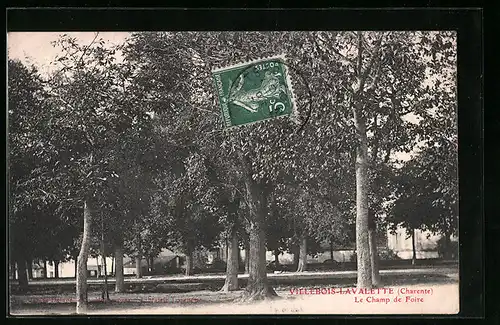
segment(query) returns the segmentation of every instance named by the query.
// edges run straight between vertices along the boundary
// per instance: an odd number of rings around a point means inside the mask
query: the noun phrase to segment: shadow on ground
[[[111,301],[105,303],[101,298],[101,291],[93,289],[89,292],[89,312],[93,313],[112,310],[118,314],[122,311],[140,310],[146,308],[154,308],[163,306],[169,308],[206,305],[235,302],[240,298],[242,291],[224,293],[218,292],[224,283],[201,283],[198,284],[165,284],[145,286],[138,288],[130,288],[130,292],[120,293],[109,292]],[[12,314],[19,314],[70,315],[75,313],[74,291],[61,291],[51,289],[34,293],[20,294],[11,294],[10,299],[10,310]],[[441,274],[427,275],[404,274],[400,275],[382,276],[382,282],[381,287],[387,287],[417,285],[433,285],[458,284],[458,276]],[[327,287],[331,288],[340,287],[355,287],[355,279],[322,279],[316,280],[302,281],[298,284],[270,281],[280,296],[290,300],[295,298],[286,295],[290,289],[308,287]],[[247,281],[240,281],[240,287],[244,287]]]

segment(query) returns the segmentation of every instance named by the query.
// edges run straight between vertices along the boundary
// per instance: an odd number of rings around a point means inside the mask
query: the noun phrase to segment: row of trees
[[[449,237],[456,229],[456,172],[455,35],[451,32],[207,32],[159,33],[133,33],[124,45],[110,46],[96,36],[90,44],[81,44],[66,34],[54,43],[61,51],[52,74],[43,77],[33,68],[9,59],[9,209],[11,258],[19,265],[36,258],[58,261],[68,257],[77,258],[77,312],[86,311],[86,263],[95,237],[102,239],[98,249],[104,256],[114,252],[116,259],[117,291],[123,289],[123,254],[135,257],[138,265],[142,258],[155,256],[165,247],[181,251],[187,256],[187,275],[191,269],[193,252],[199,247],[212,248],[223,238],[230,243],[225,290],[237,289],[238,245],[247,248],[249,280],[243,299],[257,299],[276,295],[266,278],[265,250],[291,251],[300,257],[298,270],[305,270],[306,252],[315,250],[312,243],[345,244],[355,236],[359,287],[368,288],[379,283],[375,233],[389,224],[405,226],[409,229],[429,229]],[[223,130],[211,79],[212,68],[286,52],[297,103],[298,121],[308,121],[299,133],[293,120],[279,119],[229,131]],[[417,149],[419,153],[401,166],[393,154]],[[20,285],[25,280],[20,266]]]

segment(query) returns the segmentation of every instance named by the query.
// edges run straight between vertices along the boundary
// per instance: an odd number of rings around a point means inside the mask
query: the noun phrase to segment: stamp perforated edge
[[[286,115],[275,117],[273,118],[283,118],[288,117],[293,123],[299,124],[295,93],[294,92],[293,82],[290,76],[289,70],[287,65],[286,56],[284,53],[265,57],[261,57],[254,59],[231,64],[224,66],[219,66],[211,70],[212,75],[222,72],[259,63],[265,61],[281,59],[284,63],[282,66],[284,71],[285,77],[287,84],[291,103],[292,107],[292,111],[290,115]],[[229,126],[225,125],[224,129],[229,130],[258,123],[264,122],[268,122],[271,118],[262,120],[256,121],[239,125],[233,125]],[[217,95],[219,103],[220,106],[220,99]]]
[[[299,118],[298,117],[298,113],[294,88],[294,83],[290,75],[286,59],[286,54],[281,54],[282,58],[285,63],[283,67],[285,74],[287,83],[289,87],[288,87],[290,94],[290,98],[292,106],[292,112],[290,116],[290,120],[296,124],[300,124]]]

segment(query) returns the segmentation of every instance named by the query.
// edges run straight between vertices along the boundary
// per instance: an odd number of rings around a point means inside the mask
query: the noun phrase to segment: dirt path
[[[185,314],[390,314],[456,314],[459,310],[459,285],[455,284],[433,284],[387,287],[385,291],[362,293],[354,292],[353,288],[329,288],[325,287],[305,288],[289,288],[277,291],[281,299],[254,303],[237,303],[233,301],[242,292],[233,292],[229,294],[207,291],[203,291],[172,295],[158,294],[148,294],[115,296],[113,303],[105,305],[101,302],[91,303],[88,314],[95,315],[158,314],[162,315]],[[61,314],[74,314],[75,303],[55,303],[43,304],[20,305],[12,307],[12,315]],[[97,294],[89,299],[98,299]],[[55,297],[43,297],[49,299]]]

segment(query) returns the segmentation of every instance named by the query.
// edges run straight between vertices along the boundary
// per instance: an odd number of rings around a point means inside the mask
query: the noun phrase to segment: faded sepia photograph
[[[7,79],[8,275],[10,315],[48,315],[321,314],[325,315],[426,314],[455,314],[459,313],[458,160],[457,94],[457,36],[455,31],[331,31],[53,32],[9,32]]]

